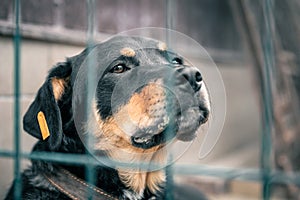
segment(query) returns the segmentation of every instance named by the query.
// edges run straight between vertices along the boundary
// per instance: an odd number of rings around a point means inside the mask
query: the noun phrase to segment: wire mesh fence
[[[261,134],[261,138],[260,169],[249,169],[245,168],[241,169],[221,167],[215,167],[203,165],[174,164],[169,166],[169,170],[174,176],[179,175],[184,175],[216,177],[228,181],[235,180],[239,180],[262,183],[262,199],[267,200],[271,198],[271,189],[273,184],[287,184],[300,185],[300,177],[298,173],[294,172],[287,173],[282,171],[274,170],[272,166],[272,153],[274,150],[272,144],[272,138],[274,123],[274,107],[272,91],[272,81],[275,75],[275,52],[274,41],[276,41],[273,34],[274,18],[273,0],[262,0],[263,16],[261,33],[262,54],[260,55],[262,60],[261,66],[262,70],[261,75],[261,86],[262,112],[263,120]],[[12,151],[6,150],[0,148],[0,157],[6,157],[14,159],[14,176],[17,185],[14,194],[15,199],[21,199],[21,192],[22,188],[21,179],[21,163],[23,159],[42,160],[60,163],[78,164],[82,164],[86,166],[87,178],[87,182],[94,183],[94,172],[93,167],[102,164],[87,155],[39,152],[22,152],[20,148],[20,127],[19,122],[21,117],[20,114],[20,81],[22,78],[20,62],[22,40],[21,40],[22,34],[20,30],[20,12],[22,12],[20,5],[21,0],[15,0],[14,5],[14,71],[14,147]],[[87,28],[87,40],[86,44],[87,48],[94,46],[96,31],[95,12],[97,12],[95,4],[95,0],[86,0],[88,17]],[[178,2],[170,0],[165,0],[166,13],[165,20],[166,28],[170,29],[174,28],[174,22],[178,13],[175,12]],[[116,163],[119,165],[126,167],[127,163]],[[237,0],[235,6],[243,6]],[[172,184],[172,180],[168,180],[166,184]],[[172,43],[174,41],[169,41],[166,35],[168,43]],[[90,60],[90,66],[94,62]],[[112,162],[110,159],[104,162]],[[133,167],[132,163],[127,167]],[[105,160],[105,157],[100,159]],[[93,73],[90,74],[92,78]]]

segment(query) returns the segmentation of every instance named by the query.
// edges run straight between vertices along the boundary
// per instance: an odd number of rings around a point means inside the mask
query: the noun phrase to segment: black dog
[[[187,66],[183,58],[168,50],[164,43],[151,39],[136,37],[118,36],[87,49],[77,56],[68,59],[63,63],[58,63],[50,72],[24,117],[23,124],[27,132],[40,140],[34,147],[33,151],[85,154],[105,157],[110,160],[127,163],[143,163],[165,165],[167,160],[167,147],[178,140],[189,141],[194,138],[199,127],[208,120],[210,109],[208,94],[200,73],[195,67]],[[22,198],[27,199],[86,199],[87,192],[92,192],[93,199],[128,199],[132,200],[149,199],[164,199],[168,194],[169,190],[165,189],[167,176],[164,170],[160,168],[143,169],[134,167],[128,168],[118,166],[100,165],[95,167],[95,186],[90,185],[84,181],[86,177],[85,166],[50,162],[41,160],[32,160],[32,168],[25,170],[22,174]],[[175,187],[172,194],[177,199],[203,199],[202,193],[191,190]],[[13,199],[14,184],[5,199]]]

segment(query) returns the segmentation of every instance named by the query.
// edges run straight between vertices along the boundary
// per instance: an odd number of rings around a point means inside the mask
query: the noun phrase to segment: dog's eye
[[[177,65],[182,65],[183,64],[183,60],[180,58],[176,57],[172,59],[172,64]]]
[[[112,73],[122,73],[130,69],[127,67],[125,66],[127,65],[121,64],[117,64],[117,65],[113,67],[110,71]]]

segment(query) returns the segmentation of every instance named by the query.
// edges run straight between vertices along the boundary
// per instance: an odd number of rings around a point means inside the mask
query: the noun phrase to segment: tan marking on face
[[[131,158],[127,156],[127,157],[120,156],[122,153],[128,155],[136,153],[141,153],[139,154],[148,153],[152,153],[157,151],[157,150],[162,147],[159,145],[148,149],[144,149],[133,146],[131,142],[130,135],[124,132],[124,131],[120,126],[120,122],[115,122],[117,121],[113,118],[111,117],[103,121],[101,120],[97,122],[97,127],[93,129],[92,130],[97,140],[98,140],[95,145],[95,148],[99,150],[104,150],[108,152],[111,156],[121,161],[125,159],[128,160],[132,159]],[[116,152],[119,155],[115,155]]]
[[[96,144],[96,149],[99,149],[109,151],[113,151],[117,148],[127,149],[131,149],[132,145],[131,146],[130,136],[124,133],[122,129],[121,129],[113,118],[109,118],[108,120],[102,121],[103,120],[98,121],[98,127],[100,132],[96,133],[96,137],[100,140]]]
[[[150,83],[142,89],[139,93],[135,93],[130,99],[128,103],[123,111],[128,112],[126,117],[130,119],[132,123],[136,125],[140,128],[145,128],[154,125],[155,121],[162,115],[166,115],[165,104],[165,100],[166,96],[165,89],[161,85],[157,82]],[[120,110],[120,115],[122,112]]]
[[[68,79],[62,79],[56,78],[52,78],[51,81],[52,86],[53,90],[54,97],[56,101],[60,99],[62,96],[65,90],[65,88],[67,85],[67,83]]]
[[[166,43],[162,42],[159,42],[157,45],[158,49],[161,51],[166,51],[167,50],[167,46]]]
[[[161,114],[163,119],[165,112],[164,107],[165,89],[161,86],[161,82],[160,80],[150,83],[146,86],[138,93],[133,94],[128,103],[121,108],[109,118],[102,120],[97,112],[97,107],[95,101],[93,107],[94,111],[94,115],[96,119],[97,128],[92,130],[96,138],[99,138],[96,148],[101,149],[108,151],[112,149],[118,148],[122,149],[126,152],[139,153],[149,153],[157,151],[160,147],[160,145],[147,149],[139,148],[132,146],[131,140],[131,136],[135,134],[138,129],[146,128],[155,125],[156,120],[155,115]],[[158,130],[161,124],[157,124]],[[156,111],[160,109],[163,111]]]
[[[124,49],[123,47],[120,51],[121,55],[128,57],[134,57],[136,53],[135,52],[132,48],[126,47]]]

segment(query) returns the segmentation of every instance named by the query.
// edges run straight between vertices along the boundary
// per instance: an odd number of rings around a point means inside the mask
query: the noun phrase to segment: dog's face
[[[95,101],[96,117],[101,130],[100,135],[101,139],[105,138],[109,142],[119,145],[120,143],[133,146],[138,148],[147,149],[164,144],[168,141],[175,137],[181,140],[192,140],[195,136],[196,131],[201,125],[207,121],[209,113],[209,101],[207,91],[200,72],[197,68],[187,65],[185,60],[178,55],[168,50],[165,44],[157,41],[143,38],[137,38],[119,37],[108,41],[110,51],[105,51],[111,55],[110,63],[102,62],[98,63],[100,68],[105,68],[96,88]],[[104,53],[101,45],[99,49],[101,55]]]
[[[209,96],[200,71],[195,67],[191,66],[180,56],[168,49],[164,43],[155,40],[138,37],[121,37],[113,38],[94,47],[88,54],[87,50],[77,57],[71,58],[65,63],[60,63],[50,73],[46,81],[40,90],[35,101],[25,116],[24,121],[24,128],[31,134],[39,138],[41,134],[36,121],[32,121],[39,111],[44,111],[50,132],[50,146],[58,146],[64,133],[70,132],[74,118],[72,110],[72,95],[74,84],[82,84],[76,82],[80,69],[86,69],[92,63],[96,74],[95,92],[91,101],[92,113],[95,119],[92,123],[92,133],[96,140],[95,149],[108,149],[112,147],[121,148],[132,148],[136,150],[146,150],[159,148],[174,138],[185,141],[191,141],[195,136],[198,128],[207,121],[210,111]],[[93,55],[94,62],[87,62]],[[89,127],[91,122],[85,122]]]

